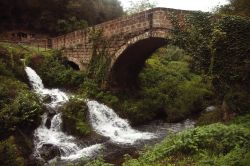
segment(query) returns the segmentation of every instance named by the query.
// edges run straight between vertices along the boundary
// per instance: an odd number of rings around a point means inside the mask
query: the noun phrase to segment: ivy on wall
[[[110,44],[103,36],[103,31],[99,29],[93,29],[89,31],[90,35],[89,41],[93,44],[93,48],[92,57],[90,63],[88,67],[88,76],[96,81],[97,83],[102,85],[105,84],[106,80],[107,80],[109,68],[111,63],[111,58],[108,52],[108,47],[109,49]]]
[[[219,99],[228,101],[228,105],[237,105],[238,108],[231,107],[231,109],[237,112],[244,112],[249,110],[250,106],[250,97],[249,93],[244,93],[250,91],[249,88],[250,82],[249,77],[250,51],[249,47],[250,43],[250,20],[247,18],[236,16],[227,16],[213,15],[209,13],[197,12],[193,12],[186,16],[185,22],[185,26],[181,26],[179,18],[175,16],[172,17],[173,28],[171,38],[171,44],[176,45],[184,49],[192,58],[190,65],[194,72],[202,74],[211,80],[211,82]]]
[[[210,68],[211,62],[211,57],[213,52],[213,48],[211,46],[211,42],[213,38],[214,24],[213,19],[213,15],[209,13],[197,12],[193,12],[187,15],[186,15],[184,19],[182,24],[182,20],[177,16],[172,14],[171,20],[174,28],[173,27],[172,33],[171,44],[179,46],[179,47],[184,49],[188,54],[192,56],[192,64],[191,66],[192,70],[198,73],[203,74],[211,74]]]

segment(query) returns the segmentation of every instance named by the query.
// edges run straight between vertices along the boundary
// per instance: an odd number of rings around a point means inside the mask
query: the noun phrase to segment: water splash
[[[123,119],[122,119],[110,108],[109,108],[105,105],[101,104],[96,101],[86,100],[89,110],[90,116],[90,120],[93,127],[97,133],[106,137],[110,138],[112,142],[123,144],[133,144],[137,142],[139,140],[146,140],[151,139],[156,137],[153,133],[145,132],[141,132],[134,129],[130,126],[127,120]]]
[[[43,84],[41,78],[37,75],[35,71],[29,67],[26,67],[25,70],[29,78],[31,84],[35,92],[40,96],[41,100],[45,97],[50,96],[48,97],[52,100],[45,104],[48,108],[54,110],[55,114],[51,120],[50,128],[46,127],[46,123],[49,117],[46,113],[42,117],[42,124],[36,129],[34,135],[35,153],[39,158],[40,152],[44,144],[54,145],[60,148],[61,156],[62,160],[72,161],[81,158],[88,158],[94,156],[102,149],[104,144],[96,144],[88,147],[84,147],[76,142],[79,142],[73,137],[66,134],[62,132],[61,126],[62,122],[61,114],[57,109],[64,104],[69,100],[69,96],[65,93],[57,89],[46,89]],[[136,130],[132,128],[127,120],[121,118],[110,108],[93,100],[86,100],[87,105],[89,109],[90,122],[94,130],[99,134],[106,137],[110,138],[110,141],[115,144],[120,144],[131,145],[135,146],[143,140],[157,140],[166,136],[167,132],[166,131],[170,129],[176,132],[180,131],[186,128],[193,127],[193,121],[185,121],[184,123],[170,124],[165,124],[165,122],[163,126],[154,125],[156,126],[151,125],[146,127],[146,131],[151,131],[147,129],[152,128],[151,132],[143,132]]]
[[[62,122],[61,113],[57,112],[58,108],[68,101],[69,99],[68,95],[58,89],[46,89],[43,84],[41,78],[37,75],[35,71],[29,67],[26,67],[25,70],[27,74],[31,84],[36,93],[40,96],[41,100],[48,95],[51,99],[51,101],[45,105],[50,109],[54,110],[56,114],[51,120],[50,128],[46,127],[46,123],[48,119],[48,115],[44,114],[42,117],[42,124],[35,130],[34,134],[35,140],[34,139],[35,150],[34,152],[36,157],[41,157],[40,152],[44,145],[52,145],[58,147],[61,153],[61,159],[69,160],[82,158],[83,157],[89,157],[94,154],[100,149],[102,148],[102,144],[98,144],[88,147],[82,147],[77,144],[77,140],[73,137],[66,134],[62,132],[61,127]]]

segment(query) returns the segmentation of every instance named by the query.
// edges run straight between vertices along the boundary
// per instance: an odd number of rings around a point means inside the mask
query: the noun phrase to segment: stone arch
[[[82,70],[83,69],[82,65],[79,61],[79,60],[75,58],[67,57],[66,65],[68,65],[74,69],[75,70]]]
[[[144,33],[129,39],[126,43],[122,45],[114,55],[112,59],[111,67],[112,69],[112,67],[115,63],[116,60],[121,56],[123,52],[131,46],[139,41],[144,40],[150,38],[160,38],[165,39],[167,38],[169,33],[168,30],[154,30],[145,32]]]
[[[137,77],[144,65],[146,60],[147,59],[151,56],[154,51],[159,48],[166,44],[167,44],[166,36],[166,32],[162,33],[160,32],[162,31],[150,31],[130,39],[116,52],[113,59],[112,60],[110,71],[110,82],[111,86],[126,87],[133,87],[138,85],[137,82]]]
[[[80,70],[79,64],[78,66],[76,63],[75,63],[71,61],[68,61],[65,63],[73,69],[76,70]]]

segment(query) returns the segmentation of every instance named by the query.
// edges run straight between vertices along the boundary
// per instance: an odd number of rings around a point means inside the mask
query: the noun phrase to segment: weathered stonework
[[[120,18],[103,23],[90,28],[76,31],[60,36],[52,38],[52,48],[57,49],[62,49],[65,56],[71,61],[77,64],[81,70],[85,70],[90,62],[92,56],[93,50],[92,42],[90,42],[90,32],[94,29],[103,31],[102,32],[103,37],[110,43],[108,50],[109,54],[112,58],[112,62],[110,68],[114,65],[117,59],[121,56],[123,52],[131,46],[138,42],[146,39],[163,38],[167,38],[172,27],[171,18],[173,15],[179,17],[181,21],[184,17],[183,16],[190,12],[189,11],[177,10],[173,9],[161,8],[155,8],[150,10],[129,16],[125,16]],[[154,42],[154,40],[151,41]]]

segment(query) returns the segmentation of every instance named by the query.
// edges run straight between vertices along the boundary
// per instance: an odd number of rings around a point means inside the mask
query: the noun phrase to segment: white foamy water
[[[25,70],[28,76],[30,83],[37,94],[42,98],[48,96],[51,98],[51,102],[47,105],[53,109],[55,109],[65,103],[69,100],[69,97],[63,92],[58,89],[48,89],[44,88],[44,86],[41,79],[33,69],[29,67],[26,67]]]
[[[25,70],[28,76],[30,82],[33,88],[42,100],[45,97],[49,96],[51,99],[50,103],[45,104],[48,108],[52,109],[57,113],[51,120],[51,127],[47,128],[45,124],[48,118],[47,114],[42,115],[42,124],[36,129],[34,134],[35,140],[34,139],[35,149],[34,153],[38,157],[40,157],[40,152],[44,144],[45,145],[53,145],[59,148],[61,155],[61,159],[69,160],[73,160],[78,159],[82,157],[90,157],[96,153],[103,146],[100,144],[93,145],[89,147],[82,147],[77,144],[77,140],[73,137],[66,134],[62,132],[61,127],[62,121],[61,114],[57,112],[57,109],[69,100],[69,98],[66,93],[63,92],[58,89],[46,89],[43,84],[41,78],[37,75],[35,71],[29,67],[26,67]]]
[[[97,144],[90,146],[80,150],[78,153],[71,155],[67,157],[62,157],[63,160],[71,160],[71,161],[84,157],[86,158],[96,155],[99,151],[101,145],[100,144]]]
[[[96,101],[86,100],[89,110],[90,116],[90,120],[93,127],[97,133],[106,137],[110,138],[112,142],[123,144],[133,144],[137,142],[135,141],[142,140],[146,140],[151,139],[156,137],[153,133],[145,132],[141,132],[132,128],[129,124],[127,120],[123,119],[122,119],[110,108],[104,105],[99,103]]]

